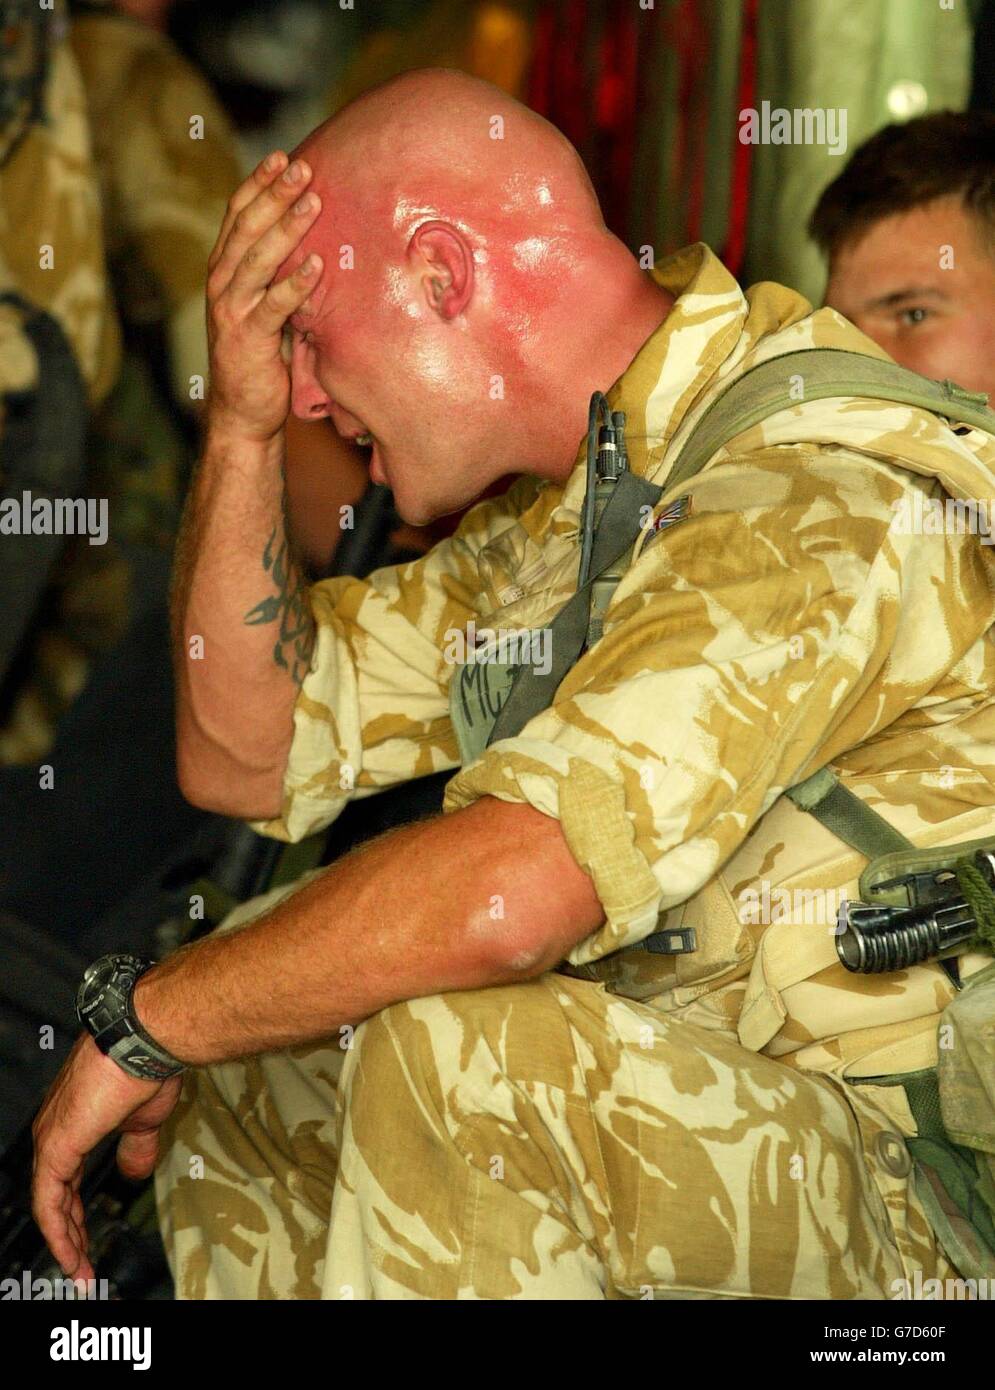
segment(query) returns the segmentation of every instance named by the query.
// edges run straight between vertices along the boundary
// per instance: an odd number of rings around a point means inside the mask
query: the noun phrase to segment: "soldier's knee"
[[[392,1005],[367,1019],[356,1031],[342,1083],[347,1105],[359,1103],[362,1095],[420,1094],[419,1105],[434,1108],[440,1096],[459,1097],[464,1111],[484,1111],[496,1104],[503,1085],[543,1083],[568,1091],[577,1084],[575,1047],[557,988],[542,979],[519,984],[431,995]]]
[[[368,1155],[394,1148],[392,1136],[404,1134],[407,1147],[428,1129],[438,1137],[448,1133],[446,1092],[452,1083],[436,1050],[450,1048],[445,1007],[438,995],[387,1007],[359,1024],[345,1057],[339,1095],[344,1126],[343,1148],[353,1144]]]
[[[431,1052],[431,1031],[445,1021],[446,1008],[442,996],[436,995],[390,1005],[364,1020],[356,1029],[348,1061],[354,1087],[365,1082],[379,1083],[379,1077],[393,1073],[401,1063],[417,1072],[426,1051]]]

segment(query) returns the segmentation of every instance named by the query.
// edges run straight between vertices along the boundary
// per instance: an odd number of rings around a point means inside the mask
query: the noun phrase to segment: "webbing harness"
[[[962,1276],[975,1279],[995,1277],[995,1195],[980,1144],[972,1147],[953,1142],[945,1127],[937,1067],[930,1067],[907,1075],[861,1078],[851,1084],[902,1085],[918,1133],[904,1140],[914,1164],[913,1183],[941,1246]],[[889,885],[905,882],[910,901],[914,902],[919,878],[931,880],[944,856],[943,848],[919,849],[850,790],[842,786],[830,769],[823,769],[785,794],[801,809],[811,814],[827,829],[870,861],[861,879],[861,896],[872,896],[864,886],[886,877],[874,869],[884,864]],[[995,949],[991,927],[995,910],[995,896],[964,851],[967,846],[948,847],[945,856],[980,928],[974,944]],[[939,963],[958,990],[963,988],[954,962],[942,959]],[[972,977],[968,986],[975,987],[979,977]]]

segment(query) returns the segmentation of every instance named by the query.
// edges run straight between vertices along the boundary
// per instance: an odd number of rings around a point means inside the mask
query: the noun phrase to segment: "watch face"
[[[156,1080],[162,1080],[183,1070],[183,1066],[143,1031],[131,1011],[131,998],[135,981],[155,962],[144,957],[121,953],[103,957],[86,969],[77,996],[77,1013],[79,1020],[90,1032],[99,1049],[133,1076]]]
[[[107,1016],[100,1019],[104,1026],[125,1014],[131,991],[137,978],[151,963],[138,956],[126,954],[114,954],[103,957],[88,967],[84,974],[77,996],[77,1011],[80,1022],[87,1023],[95,1013]]]

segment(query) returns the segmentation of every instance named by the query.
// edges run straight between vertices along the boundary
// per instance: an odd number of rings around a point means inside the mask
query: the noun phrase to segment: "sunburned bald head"
[[[459,508],[508,471],[568,472],[586,411],[586,394],[577,394],[577,373],[606,329],[595,316],[605,300],[604,276],[624,318],[651,294],[658,322],[665,308],[629,253],[608,233],[584,166],[568,141],[550,124],[490,84],[451,70],[431,69],[405,74],[365,94],[320,126],[293,153],[310,163],[323,210],[278,277],[288,274],[313,250],[324,258],[319,282],[303,309],[293,317],[293,408],[303,419],[330,415],[342,433],[373,435],[372,476],[391,485],[401,514],[416,523]],[[600,363],[597,384],[608,385],[626,364]]]

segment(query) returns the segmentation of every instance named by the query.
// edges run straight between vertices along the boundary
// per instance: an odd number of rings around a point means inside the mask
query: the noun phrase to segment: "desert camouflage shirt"
[[[932,963],[882,977],[851,976],[836,961],[834,919],[776,909],[797,887],[853,897],[863,859],[781,795],[825,763],[917,844],[970,839],[989,832],[995,795],[995,651],[987,633],[995,617],[993,554],[984,537],[898,524],[947,494],[991,498],[995,451],[986,434],[952,428],[919,409],[864,399],[804,402],[799,403],[732,439],[682,491],[692,494],[687,516],[664,529],[647,528],[607,610],[603,637],[572,667],[548,709],[457,771],[445,790],[446,813],[486,796],[529,804],[559,820],[570,851],[595,884],[606,920],[570,953],[568,967],[707,1026],[737,1029],[742,1042],[804,1065],[869,1075],[903,1066],[935,1062],[936,1016],[953,989]],[[522,475],[503,497],[477,504],[449,538],[415,563],[315,584],[310,594],[319,640],[298,700],[281,817],[256,828],[295,841],[330,823],[349,799],[460,763],[449,707],[454,629],[537,629],[554,617],[577,585],[584,445],[564,486]],[[608,393],[612,408],[626,411],[631,469],[659,484],[702,413],[728,383],[757,362],[805,347],[838,347],[886,356],[840,316],[770,282],[744,292],[707,248],[698,244],[647,272],[677,298],[673,309]],[[639,946],[650,933],[681,924],[695,928],[698,949],[669,958]],[[654,514],[662,515],[677,495],[665,489]]]
[[[0,171],[0,255],[5,289],[8,280],[29,302],[51,314],[60,323],[73,348],[93,404],[105,399],[119,370],[121,351],[120,328],[106,271],[104,235],[99,186],[93,162],[84,88],[69,45],[64,39],[53,47],[41,119],[30,126]]]
[[[100,181],[108,255],[125,320],[165,322],[175,401],[190,411],[190,377],[208,375],[203,288],[209,259],[231,194],[242,180],[231,122],[206,81],[165,36],[129,17],[111,12],[78,15],[72,23],[71,44],[85,85],[96,167]]]

